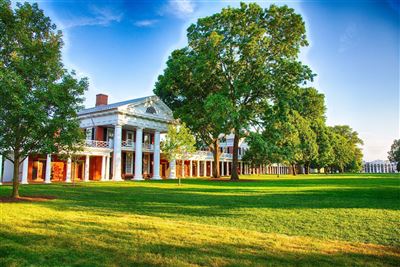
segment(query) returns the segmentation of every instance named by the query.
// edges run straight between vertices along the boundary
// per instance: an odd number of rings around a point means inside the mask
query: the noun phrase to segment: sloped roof
[[[99,106],[85,109],[80,110],[78,113],[78,115],[82,115],[96,112],[109,110],[112,109],[129,104],[137,103],[153,96],[147,96],[145,97],[144,97],[128,100],[110,104],[106,105]]]

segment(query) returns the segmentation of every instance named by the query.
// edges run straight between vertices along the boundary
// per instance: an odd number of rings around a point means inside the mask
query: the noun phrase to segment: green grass
[[[109,182],[80,183],[75,187],[63,184],[21,186],[21,196],[45,195],[56,196],[55,200],[31,203],[0,203],[0,266],[147,266],[155,265],[176,266],[203,265],[207,266],[320,265],[400,266],[400,175],[360,175],[318,175],[292,177],[258,176],[246,176],[250,181],[236,183],[195,179],[184,179],[182,187],[177,185],[177,181]],[[11,191],[11,186],[0,186],[0,196],[8,196]]]

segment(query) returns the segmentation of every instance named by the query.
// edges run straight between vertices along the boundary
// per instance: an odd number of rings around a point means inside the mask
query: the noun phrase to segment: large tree
[[[213,166],[213,177],[217,179],[220,175],[219,168],[219,158],[220,154],[219,145],[219,140],[220,134],[226,131],[226,123],[215,123],[212,117],[213,108],[209,109],[209,98],[214,92],[219,90],[219,82],[215,72],[216,66],[211,66],[212,62],[205,60],[203,56],[188,48],[186,48],[173,51],[167,62],[167,66],[163,74],[159,76],[155,86],[154,93],[162,99],[173,111],[174,117],[185,123],[190,130],[195,134],[199,147],[204,146],[210,147],[214,157]]]
[[[388,153],[388,157],[389,161],[398,163],[397,164],[397,171],[400,171],[400,139],[396,139],[398,140],[394,140],[393,144],[391,145],[391,149]]]
[[[346,125],[338,125],[330,127],[331,135],[332,145],[334,156],[333,162],[331,166],[333,170],[337,170],[341,172],[359,172],[362,167],[362,152],[358,145],[363,145],[363,141],[358,137],[358,133],[351,128],[350,126]]]
[[[83,100],[82,96],[88,85],[86,79],[77,80],[73,72],[68,72],[64,67],[61,60],[61,49],[63,45],[62,34],[51,21],[36,4],[18,4],[14,10],[11,6],[10,1],[0,0],[0,107],[0,152],[9,160],[14,163],[13,186],[12,197],[19,197],[19,166],[30,153],[54,153],[72,146],[82,137],[77,116],[77,112],[81,107]]]
[[[238,148],[239,140],[250,130],[260,123],[260,116],[266,103],[273,100],[273,94],[284,86],[290,88],[311,78],[310,70],[301,64],[297,59],[301,47],[307,45],[304,23],[300,15],[296,14],[293,9],[284,6],[280,7],[273,5],[266,9],[262,9],[259,5],[241,3],[239,8],[225,7],[221,12],[205,18],[199,19],[196,24],[191,25],[188,30],[188,37],[189,47],[201,55],[215,67],[216,75],[220,84],[217,91],[212,94],[213,112],[216,122],[226,122],[234,135],[233,150],[233,161],[231,175],[231,180],[238,180]]]

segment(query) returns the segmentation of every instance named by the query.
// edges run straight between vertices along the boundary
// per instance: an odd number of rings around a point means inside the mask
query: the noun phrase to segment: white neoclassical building
[[[361,170],[365,173],[397,173],[397,165],[395,162],[391,162],[387,160],[374,160],[376,161],[366,162],[364,160],[363,165],[363,170]]]
[[[96,98],[96,103],[95,107],[82,110],[78,113],[81,123],[81,128],[86,132],[85,149],[73,158],[65,159],[55,155],[30,155],[20,166],[20,180],[22,184],[33,183],[41,183],[81,181],[112,181],[154,179],[185,177],[202,177],[211,176],[213,157],[211,151],[198,151],[186,159],[168,162],[160,149],[160,141],[167,131],[167,127],[173,119],[171,110],[156,96],[145,97],[109,104],[107,95],[99,94]],[[221,144],[220,169],[222,176],[230,175],[232,166],[233,136],[228,136]],[[275,164],[267,166],[259,166],[252,168],[240,161],[238,171],[243,174],[262,174],[266,173],[277,174],[289,173],[288,167]],[[13,173],[13,166],[11,162],[0,157],[0,168],[4,167],[4,171],[0,170],[3,175],[3,182],[11,182]],[[239,161],[247,148],[246,142],[240,142],[239,151]]]

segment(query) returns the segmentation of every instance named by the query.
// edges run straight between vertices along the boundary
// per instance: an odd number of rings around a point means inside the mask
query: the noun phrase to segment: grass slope
[[[235,183],[194,179],[185,179],[182,186],[178,186],[176,181],[113,182],[81,183],[75,187],[63,184],[21,186],[21,195],[51,195],[59,198],[46,202],[24,203],[0,203],[0,266],[87,266],[156,265],[179,266],[200,265],[213,266],[272,265],[327,265],[400,266],[400,175],[377,175],[347,175],[282,177],[266,176],[245,176],[253,180]],[[0,196],[10,195],[11,186],[0,186]]]

